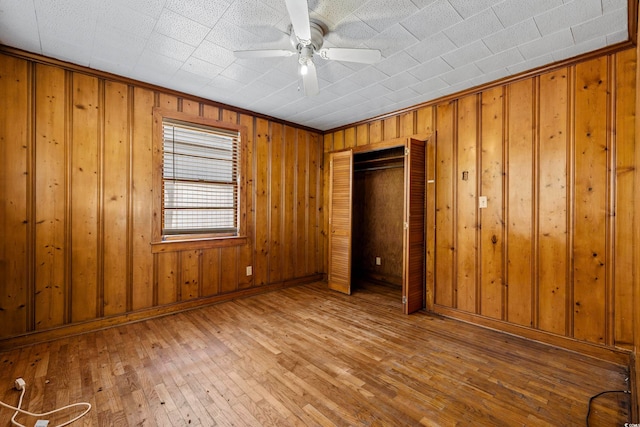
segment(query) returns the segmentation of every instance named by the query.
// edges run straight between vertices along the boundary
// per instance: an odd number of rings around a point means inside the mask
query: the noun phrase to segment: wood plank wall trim
[[[633,208],[637,193],[630,171],[636,170],[635,145],[636,49],[629,49],[602,55],[474,93],[398,115],[403,120],[414,120],[413,125],[404,123],[400,129],[435,133],[435,153],[428,176],[434,176],[434,190],[428,190],[427,199],[433,198],[435,214],[427,215],[428,226],[427,271],[428,297],[434,296],[428,306],[448,309],[447,314],[479,321],[484,318],[495,319],[497,327],[509,324],[509,330],[526,331],[545,340],[552,335],[609,349],[628,351],[634,348],[634,330],[630,322],[636,312],[631,296],[636,276],[628,274],[635,264],[633,226],[637,221]],[[353,147],[359,151],[380,143],[380,135],[392,135],[394,119],[387,117],[324,134],[325,153]],[[481,195],[488,196],[488,207],[479,210],[476,199]],[[468,171],[468,182],[462,177]]]
[[[225,295],[244,295],[245,291],[324,275],[323,142],[321,133],[225,108],[213,103],[103,75],[87,69],[63,67],[56,61],[26,59],[0,50],[0,103],[0,226],[0,273],[4,287],[0,299],[0,343],[26,336],[44,336],[53,329],[59,337],[89,322],[96,325],[126,321],[130,313],[147,313]],[[247,160],[244,205],[240,221],[246,224],[246,235],[229,243],[215,245],[190,242],[188,247],[161,248],[152,245],[156,224],[153,204],[159,190],[154,185],[153,108],[230,123],[247,132],[243,146]],[[254,273],[246,274],[250,265]]]

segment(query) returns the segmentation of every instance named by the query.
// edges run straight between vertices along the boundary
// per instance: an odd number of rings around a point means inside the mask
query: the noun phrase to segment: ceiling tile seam
[[[35,0],[31,0],[32,4],[33,4],[33,8],[36,21],[36,26],[38,33],[38,41],[40,48],[40,54],[44,54],[43,52],[42,39],[40,29],[40,25],[38,17],[38,11],[35,5]]]

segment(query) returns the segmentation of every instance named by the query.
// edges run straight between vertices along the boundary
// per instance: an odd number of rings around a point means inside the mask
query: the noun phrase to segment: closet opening
[[[350,295],[353,287],[360,280],[374,280],[394,285],[400,284],[403,312],[409,314],[425,307],[426,299],[425,276],[425,239],[426,141],[406,137],[400,144],[387,143],[383,146],[362,150],[351,149],[329,153],[329,225],[328,248],[328,285],[330,289]]]
[[[370,283],[381,284],[396,290],[398,299],[402,299],[404,201],[404,178],[405,146],[400,146],[370,152],[354,153],[353,162],[352,233],[352,282],[355,290]]]

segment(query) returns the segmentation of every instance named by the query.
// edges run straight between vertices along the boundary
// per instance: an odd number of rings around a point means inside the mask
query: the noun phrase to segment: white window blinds
[[[162,231],[163,235],[220,233],[238,234],[239,181],[240,172],[239,167],[239,134],[236,132],[184,123],[164,119],[163,124],[163,206]]]

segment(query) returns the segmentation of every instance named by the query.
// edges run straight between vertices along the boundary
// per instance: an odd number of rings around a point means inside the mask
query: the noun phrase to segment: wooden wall
[[[322,278],[324,252],[322,234],[322,138],[320,134],[164,91],[77,68],[69,69],[62,64],[0,53],[0,178],[0,278],[0,349],[12,337],[26,336],[70,326],[94,322],[89,327],[97,327],[119,321],[153,315],[222,298],[228,298],[294,282]],[[160,196],[152,185],[152,108],[157,106],[245,125],[248,131],[247,152],[247,241],[246,245],[152,253],[151,247],[153,198]],[[253,276],[246,276],[246,266],[253,266]]]
[[[428,212],[427,222],[434,224],[433,252],[427,255],[428,301],[433,301],[433,311],[467,320],[557,343],[554,337],[565,337],[564,343],[577,342],[627,351],[633,348],[633,274],[633,231],[634,211],[636,49],[629,49],[454,99],[324,134],[324,150],[329,151],[371,144],[403,136],[435,132],[435,168],[428,175],[435,174],[435,191],[429,195],[436,206]],[[489,207],[479,210],[476,198],[487,195]]]

